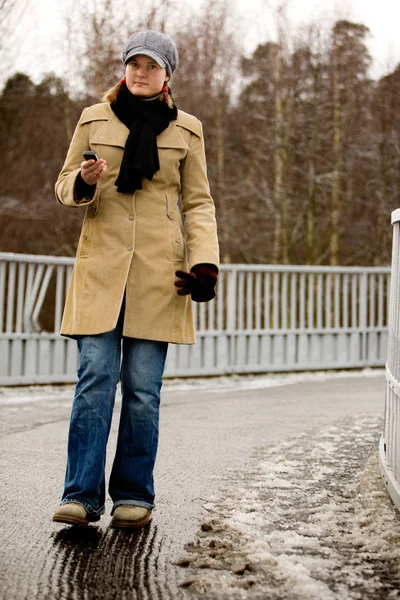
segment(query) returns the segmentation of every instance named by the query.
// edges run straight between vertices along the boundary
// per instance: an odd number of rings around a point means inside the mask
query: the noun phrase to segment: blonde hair
[[[102,102],[107,102],[111,103],[115,102],[119,94],[121,88],[124,83],[125,85],[124,79],[112,87],[107,90],[103,95],[100,100]],[[163,87],[168,88],[168,91],[161,91],[158,97],[159,100],[166,103],[169,108],[173,108],[174,103],[169,86],[166,83]]]

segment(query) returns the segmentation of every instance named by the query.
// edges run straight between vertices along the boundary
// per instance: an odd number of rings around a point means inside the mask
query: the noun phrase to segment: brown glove
[[[192,300],[198,302],[206,302],[212,300],[215,296],[215,288],[218,277],[218,272],[217,267],[211,264],[198,264],[191,269],[190,273],[180,270],[175,272],[175,274],[179,279],[175,281],[174,285],[178,288],[177,295],[186,295],[191,294]]]

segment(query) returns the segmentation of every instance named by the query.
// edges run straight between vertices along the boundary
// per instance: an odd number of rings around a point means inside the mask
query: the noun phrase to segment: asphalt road
[[[59,502],[64,474],[68,425],[73,390],[71,386],[18,389],[0,388],[0,463],[1,467],[0,530],[0,597],[5,600],[136,599],[177,599],[194,597],[195,593],[181,586],[184,574],[176,563],[185,552],[185,545],[195,539],[206,516],[205,504],[223,491],[227,480],[232,480],[236,471],[252,470],[263,451],[306,431],[312,432],[347,418],[383,416],[385,382],[384,371],[374,373],[313,376],[302,381],[293,378],[276,387],[254,388],[254,378],[238,380],[237,386],[218,380],[183,388],[173,382],[165,382],[162,399],[160,447],[156,469],[156,508],[151,524],[139,531],[121,531],[109,529],[111,502],[107,501],[107,513],[100,522],[85,529],[52,523],[51,516]],[[120,403],[117,402],[109,445],[109,469],[115,445]]]

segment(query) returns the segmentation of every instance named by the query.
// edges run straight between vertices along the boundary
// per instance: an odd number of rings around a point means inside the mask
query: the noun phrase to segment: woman
[[[105,458],[117,383],[121,380],[122,404],[116,451],[109,482],[109,493],[113,502],[111,526],[134,527],[148,523],[154,504],[153,470],[157,452],[160,393],[168,343],[190,344],[195,342],[191,300],[208,301],[214,297],[218,271],[218,247],[214,207],[207,179],[201,123],[196,118],[176,109],[168,84],[178,64],[177,50],[170,38],[154,30],[132,34],[124,50],[125,78],[105,94],[102,102],[84,110],[76,128],[64,165],[55,186],[57,201],[69,207],[87,206],[60,333],[77,339],[80,357],[77,383],[71,417],[64,494],[52,520],[73,524],[86,525],[104,513],[105,493]],[[82,160],[83,151],[95,151],[98,159]]]

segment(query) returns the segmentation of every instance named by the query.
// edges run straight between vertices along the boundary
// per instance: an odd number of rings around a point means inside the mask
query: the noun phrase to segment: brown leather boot
[[[84,526],[87,526],[89,522],[87,512],[84,507],[80,503],[74,502],[68,502],[70,503],[63,504],[59,506],[53,516],[53,521]]]
[[[111,527],[137,527],[145,525],[150,521],[152,514],[152,510],[142,507],[131,505],[120,505],[115,509],[112,520],[110,524]]]

